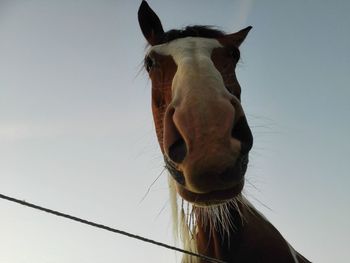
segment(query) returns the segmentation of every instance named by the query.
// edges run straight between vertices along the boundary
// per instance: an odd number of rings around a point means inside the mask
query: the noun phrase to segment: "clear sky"
[[[144,54],[145,41],[138,27],[136,12],[140,1],[38,1],[0,0],[0,192],[161,241],[172,244],[166,172],[153,186],[145,199],[141,201],[149,186],[162,170],[162,158],[155,137],[150,107],[150,84],[144,71],[138,74]],[[349,160],[350,154],[350,30],[350,0],[318,1],[314,0],[272,1],[150,0],[149,3],[161,18],[165,30],[192,24],[216,25],[229,33],[251,24],[253,28],[241,49],[242,57],[237,73],[242,89],[243,104],[255,137],[255,143],[247,176],[246,194],[296,249],[315,263],[349,262],[350,226]],[[180,262],[181,255],[127,238],[65,220],[0,200],[0,262],[8,263]]]

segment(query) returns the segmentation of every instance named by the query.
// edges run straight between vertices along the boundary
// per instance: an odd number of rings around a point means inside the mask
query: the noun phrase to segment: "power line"
[[[220,263],[225,263],[227,262],[217,259],[213,258],[200,254],[185,250],[163,243],[147,238],[140,236],[124,231],[120,230],[101,224],[90,221],[74,216],[57,211],[37,205],[21,200],[1,194],[0,193],[0,198],[3,199],[20,204],[24,206],[30,207],[34,209],[43,211],[57,216],[66,218],[77,222],[95,227],[126,236],[159,246],[172,250],[187,254],[189,255],[203,259],[209,262]]]

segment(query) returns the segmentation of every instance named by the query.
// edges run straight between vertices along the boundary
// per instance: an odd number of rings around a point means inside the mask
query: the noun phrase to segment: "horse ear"
[[[142,1],[138,11],[138,19],[141,30],[144,36],[147,40],[149,44],[153,46],[154,45],[160,44],[163,38],[164,32],[161,22],[159,18],[156,14],[150,7],[146,1]]]
[[[232,45],[238,48],[245,39],[249,32],[252,28],[252,26],[249,26],[235,33],[229,34],[219,39],[220,42],[224,45],[232,46]]]

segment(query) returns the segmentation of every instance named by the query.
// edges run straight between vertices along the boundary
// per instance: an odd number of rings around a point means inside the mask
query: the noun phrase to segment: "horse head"
[[[194,26],[179,30],[164,32],[160,19],[144,0],[138,12],[139,23],[143,34],[150,46],[145,57],[145,67],[149,74],[152,84],[152,110],[158,139],[167,168],[176,182],[177,192],[186,200],[198,206],[203,206],[222,203],[235,197],[241,192],[244,184],[244,176],[247,168],[249,152],[253,143],[253,138],[240,101],[241,88],[236,77],[235,68],[240,56],[239,47],[247,35],[251,26],[232,34],[226,34],[208,27]]]

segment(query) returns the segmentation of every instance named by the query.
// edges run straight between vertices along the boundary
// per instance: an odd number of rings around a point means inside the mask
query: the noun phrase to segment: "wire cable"
[[[84,224],[92,226],[97,228],[102,229],[119,234],[132,238],[140,240],[144,242],[150,243],[154,245],[163,247],[172,250],[187,254],[191,256],[197,257],[207,261],[207,262],[222,263],[227,263],[227,262],[217,259],[200,254],[185,250],[163,243],[147,238],[140,236],[124,231],[120,230],[101,224],[90,221],[74,216],[57,211],[47,208],[31,203],[11,197],[6,195],[0,194],[0,198],[16,203],[23,205],[23,206],[30,207],[34,209],[46,212],[57,216],[62,217]]]

